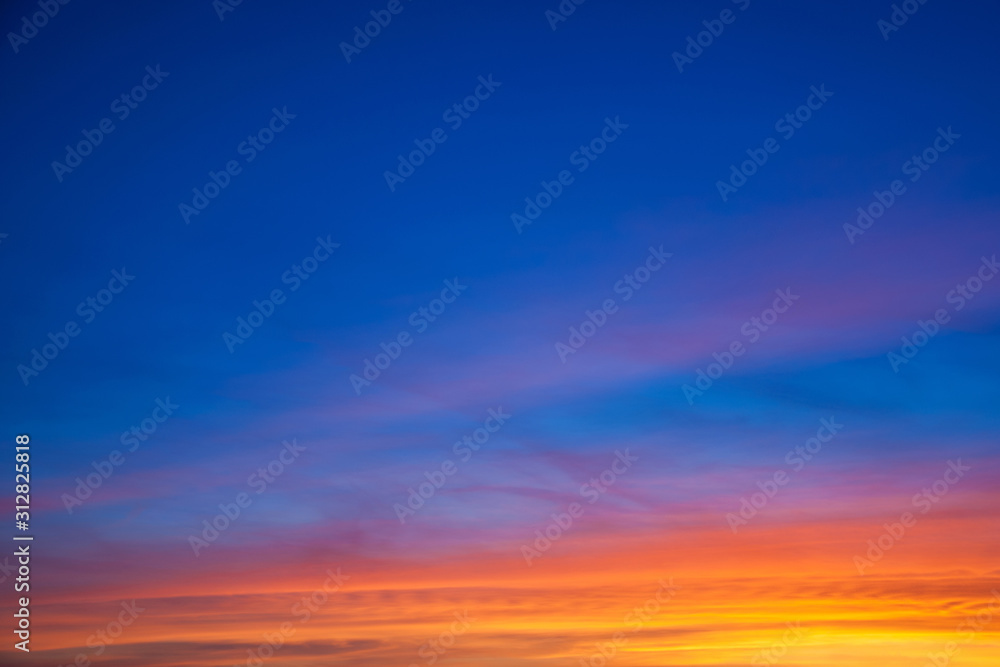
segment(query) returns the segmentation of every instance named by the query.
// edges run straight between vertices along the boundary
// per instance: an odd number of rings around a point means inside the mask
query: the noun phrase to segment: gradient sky
[[[435,665],[554,667],[584,664],[619,631],[627,637],[607,664],[636,667],[762,665],[760,650],[781,645],[792,622],[805,632],[781,648],[781,665],[918,665],[956,641],[955,665],[986,667],[1000,655],[998,376],[1000,369],[1000,278],[966,300],[953,293],[999,254],[996,3],[927,1],[885,40],[877,24],[894,12],[889,2],[585,2],[552,30],[548,2],[409,2],[348,64],[340,46],[386,2],[243,2],[220,17],[210,0],[124,4],[68,3],[24,44],[3,46],[1,266],[5,294],[0,413],[11,452],[18,432],[32,437],[32,653],[0,647],[3,664],[68,665],[80,655],[102,667],[238,666],[286,621],[294,630],[266,665],[428,665],[428,648],[464,611],[473,621]],[[56,176],[52,164],[107,116],[116,128],[71,172]],[[716,185],[770,137],[781,147],[724,202]],[[276,289],[287,299],[232,353],[223,337]],[[511,218],[565,169],[574,180],[533,223],[518,230]],[[393,191],[383,175],[439,127],[448,137]],[[233,159],[241,171],[186,225],[179,207]],[[455,474],[403,524],[393,508],[450,460]],[[680,73],[672,57],[726,8],[735,19]],[[189,538],[243,492],[252,503],[196,555]],[[529,565],[522,549],[576,501],[584,514]],[[413,342],[359,394],[350,380],[403,331]],[[727,518],[779,470],[790,480],[734,533]],[[942,308],[949,319],[912,359],[894,369],[888,357]],[[556,347],[609,298],[616,309],[564,363]],[[906,511],[917,518],[890,550],[860,573],[856,560]],[[65,497],[117,449],[125,459],[82,504],[67,509]],[[861,236],[844,231],[897,178],[907,189]],[[35,377],[17,371],[72,320],[80,331]],[[807,101],[814,86],[833,93],[789,139],[774,124]],[[700,396],[683,393],[736,340],[746,351]],[[441,115],[480,87],[480,76],[500,84],[456,130]],[[785,459],[830,419],[843,426],[801,470]],[[111,105],[158,66],[167,76],[122,120]],[[269,124],[277,108],[295,116],[251,162],[240,143]],[[903,170],[947,129],[960,137],[914,182]],[[99,656],[93,640],[133,600],[145,611]],[[511,415],[467,461],[453,446],[482,427],[493,410]],[[179,406],[132,452],[122,435],[153,415],[159,399]],[[319,238],[340,246],[293,292],[290,271],[313,253]],[[629,299],[619,282],[645,264],[652,248],[672,255]],[[600,135],[610,118],[628,126],[581,172],[578,151]],[[123,270],[135,278],[90,322],[85,304]],[[412,315],[441,296],[448,280],[466,287],[425,330]],[[583,488],[627,450],[636,461],[602,494]],[[775,301],[777,289],[799,297],[758,337],[745,334]],[[301,603],[339,570],[348,579],[304,620]],[[970,468],[934,502],[914,500],[959,461]],[[293,441],[304,450],[267,484],[257,473]],[[5,35],[38,5],[19,0],[0,9]],[[990,607],[996,611],[970,637],[958,624]],[[3,570],[4,609],[14,607],[10,576]]]

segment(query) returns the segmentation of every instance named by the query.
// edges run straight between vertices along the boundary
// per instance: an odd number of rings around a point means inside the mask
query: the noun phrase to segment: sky
[[[30,436],[30,515],[31,555],[30,590],[16,593],[15,545],[0,558],[6,619],[30,597],[30,652],[0,645],[2,664],[160,667],[438,665],[489,667],[812,665],[995,665],[1000,646],[998,385],[1000,328],[997,44],[995,3],[713,0],[683,3],[546,1],[273,3],[196,0],[124,4],[3,2],[0,266],[5,295],[0,420],[11,458],[19,435]],[[15,479],[0,490],[13,515]]]

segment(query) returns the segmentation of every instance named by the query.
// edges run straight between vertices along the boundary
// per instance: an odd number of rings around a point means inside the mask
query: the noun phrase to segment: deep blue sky
[[[446,277],[463,276],[487,286],[468,298],[483,323],[474,335],[491,340],[490,316],[501,318],[519,300],[556,304],[579,285],[608,286],[612,270],[638,262],[647,243],[687,244],[693,268],[746,243],[777,247],[789,265],[809,266],[818,250],[789,245],[788,229],[854,261],[839,227],[876,187],[886,187],[909,155],[929,144],[939,126],[954,126],[964,139],[906,200],[913,230],[957,217],[984,217],[994,202],[998,134],[995,129],[997,45],[988,36],[997,13],[993,3],[927,4],[886,43],[875,26],[890,10],[878,3],[754,3],[681,75],[670,57],[729,3],[606,3],[587,2],[553,33],[543,15],[547,3],[412,3],[349,65],[338,48],[375,4],[243,3],[220,22],[208,1],[110,6],[71,2],[20,51],[3,57],[5,214],[2,270],[8,286],[3,419],[72,435],[110,428],[163,393],[197,395],[188,410],[213,412],[225,378],[295,368],[338,346],[363,352],[332,352],[337,381],[383,338],[390,338]],[[282,273],[329,233],[342,249],[246,346],[229,356],[219,335],[279,282]],[[137,276],[135,283],[26,389],[14,370],[122,265]],[[515,235],[509,216],[568,164],[569,154],[598,133],[608,115],[630,124],[624,135],[524,235]],[[737,195],[722,203],[714,187],[732,163],[773,135],[774,121],[806,100],[810,86],[822,84],[836,94]],[[268,121],[273,107],[287,107],[297,118],[191,225],[183,225],[176,207],[235,155],[237,144]],[[491,74],[503,85],[395,194],[388,191],[381,173],[442,123],[441,112],[473,91],[478,76]],[[146,66],[160,65],[170,76],[62,184],[49,164],[107,115],[110,101],[140,81]],[[724,293],[731,282],[708,270],[696,280],[707,293]],[[2,24],[15,26],[31,4],[7,3]],[[696,303],[701,297],[676,287],[675,299]]]

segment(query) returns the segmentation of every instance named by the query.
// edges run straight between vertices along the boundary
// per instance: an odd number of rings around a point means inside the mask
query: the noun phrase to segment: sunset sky
[[[27,38],[8,38],[0,68],[4,83],[0,271],[6,291],[0,415],[11,458],[16,434],[31,434],[31,654],[13,649],[13,547],[0,552],[5,665],[104,667],[360,666],[549,667],[912,666],[996,667],[1000,653],[1000,316],[996,3],[913,2],[895,18],[892,2],[471,2],[179,2],[161,4],[68,2]],[[0,9],[3,33],[20,34],[39,3],[16,0]],[[354,29],[382,19],[366,42]],[[13,478],[0,495],[14,507]]]

